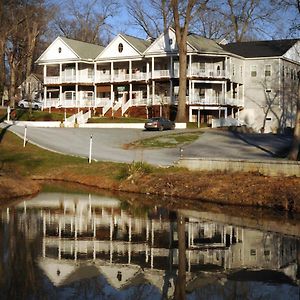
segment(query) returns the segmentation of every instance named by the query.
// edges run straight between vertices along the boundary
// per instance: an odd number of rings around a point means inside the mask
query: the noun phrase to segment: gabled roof
[[[63,37],[59,37],[82,59],[95,59],[104,49],[104,47],[102,46],[89,43],[71,39]]]
[[[151,44],[151,42],[147,40],[141,39],[133,36],[122,34],[120,34],[123,38],[135,48],[138,52],[143,53]]]
[[[295,45],[295,43],[299,41],[299,39],[288,39],[284,40],[279,40],[259,41],[241,42],[231,43],[221,46],[227,51],[247,58],[264,57],[275,57],[284,55],[289,49]]]
[[[200,52],[219,53],[224,53],[226,52],[216,41],[194,34],[189,34],[187,37],[187,42],[196,50]]]

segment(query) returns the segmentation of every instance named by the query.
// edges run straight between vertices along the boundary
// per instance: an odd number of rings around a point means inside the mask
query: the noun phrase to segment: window
[[[258,66],[255,65],[251,66],[251,72],[250,70],[251,74],[251,77],[256,77],[257,75],[257,67]]]
[[[119,43],[118,48],[119,53],[123,52],[123,44],[121,43]]]
[[[60,46],[58,49],[58,53],[61,53],[62,52],[62,48]]]
[[[271,65],[265,65],[265,77],[267,77],[271,76]]]
[[[232,64],[232,74],[234,77],[235,73],[235,66],[236,65]]]
[[[173,39],[169,39],[169,45],[172,45],[173,43]]]
[[[240,66],[240,76],[243,77],[243,68],[244,67]]]
[[[256,256],[256,249],[251,249],[250,252],[251,257],[252,256]]]

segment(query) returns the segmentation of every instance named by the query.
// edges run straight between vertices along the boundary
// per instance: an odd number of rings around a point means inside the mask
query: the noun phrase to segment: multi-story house
[[[44,107],[85,109],[92,108],[96,114],[108,116],[122,116],[126,115],[144,117],[163,115],[171,118],[175,118],[178,101],[179,75],[179,60],[175,32],[170,28],[167,32],[158,37],[155,41],[145,40],[126,35],[120,34],[105,48],[95,45],[59,37],[50,45],[36,62],[44,67]],[[295,40],[224,44],[190,33],[187,40],[187,89],[186,100],[188,121],[211,124],[213,119],[221,118],[241,121],[257,130],[263,128],[268,131],[287,126],[293,126],[295,107],[300,59],[298,54],[299,42]]]

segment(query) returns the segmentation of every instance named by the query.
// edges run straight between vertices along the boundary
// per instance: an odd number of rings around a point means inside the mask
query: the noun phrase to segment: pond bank
[[[39,184],[36,180],[55,180],[81,184],[86,186],[114,191],[118,191],[150,195],[174,197],[179,199],[187,204],[186,208],[189,208],[191,202],[208,202],[226,205],[262,207],[270,208],[278,210],[300,213],[300,178],[274,178],[248,173],[211,173],[207,172],[193,173],[184,170],[179,173],[152,175],[154,174],[138,175],[139,174],[131,175],[122,180],[114,180],[106,176],[96,175],[80,175],[76,173],[57,172],[50,174],[32,176],[28,179],[10,178],[3,182],[0,176],[0,199],[6,199],[26,196],[31,193],[34,194],[39,191]],[[7,189],[4,185],[9,183],[11,187]]]

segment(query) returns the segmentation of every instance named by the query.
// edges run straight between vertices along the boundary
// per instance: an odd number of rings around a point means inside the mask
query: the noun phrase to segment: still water
[[[224,217],[204,212],[183,210],[170,211],[161,207],[134,207],[116,198],[87,193],[43,192],[34,198],[0,210],[0,299],[7,299],[184,299],[299,299],[300,269],[300,238],[295,230],[284,227],[281,231],[272,232],[267,225],[260,226],[259,230],[252,224],[248,228],[245,224],[239,225],[237,219],[233,224]]]

